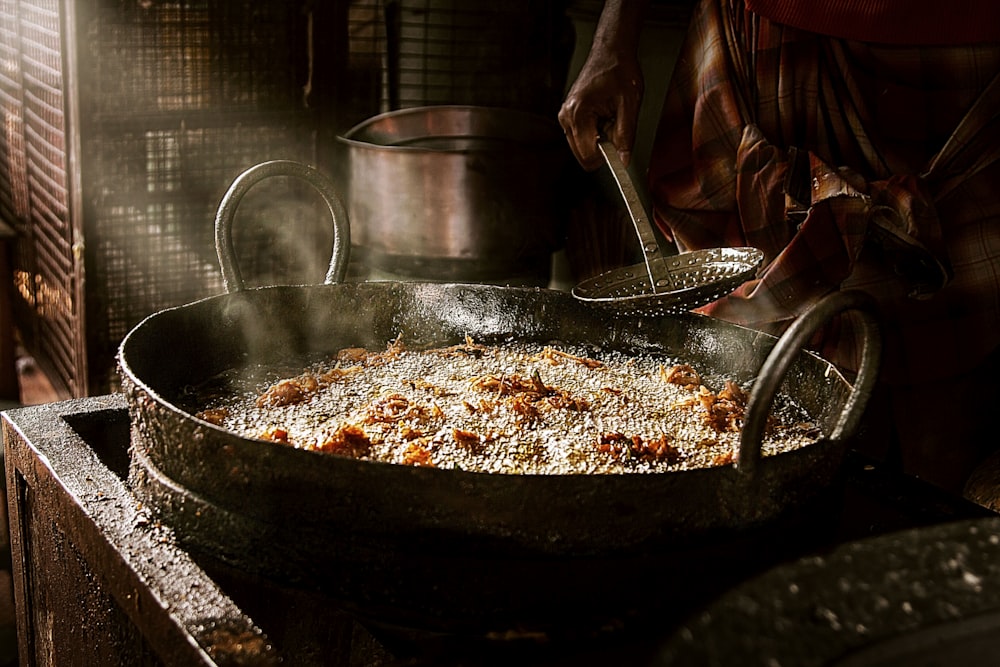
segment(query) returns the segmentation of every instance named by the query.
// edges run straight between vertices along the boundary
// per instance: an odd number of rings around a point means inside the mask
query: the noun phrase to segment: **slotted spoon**
[[[598,147],[617,184],[640,242],[645,263],[615,269],[585,280],[573,288],[572,295],[578,299],[629,314],[661,315],[685,312],[721,298],[752,277],[763,261],[763,252],[752,247],[714,248],[666,256],[662,253],[651,225],[631,179],[614,146],[610,141],[600,140]]]

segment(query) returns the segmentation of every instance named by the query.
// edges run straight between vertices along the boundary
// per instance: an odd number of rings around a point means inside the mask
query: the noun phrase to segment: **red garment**
[[[1000,2],[993,0],[833,0],[747,0],[746,5],[748,10],[774,23],[833,37],[881,44],[930,45],[958,45],[1000,40]]]
[[[776,333],[824,293],[843,288],[861,288],[875,295],[886,318],[883,379],[891,383],[920,383],[970,371],[1000,344],[1000,58],[1000,44],[959,47],[882,46],[825,37],[774,23],[745,9],[741,0],[703,0],[697,7],[665,101],[649,174],[657,219],[682,249],[753,244],[765,251],[767,266],[759,278],[704,310],[712,315]],[[848,368],[855,364],[849,320],[823,340],[822,354]]]

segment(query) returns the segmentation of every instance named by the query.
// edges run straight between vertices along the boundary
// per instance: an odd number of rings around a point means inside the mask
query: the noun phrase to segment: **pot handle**
[[[225,289],[229,293],[241,291],[246,287],[236,259],[232,239],[232,222],[240,202],[252,186],[264,179],[276,176],[289,176],[301,178],[314,187],[324,200],[333,219],[334,227],[333,250],[324,285],[343,281],[347,272],[350,250],[350,228],[347,211],[329,179],[313,167],[292,160],[275,160],[262,163],[249,168],[236,178],[222,199],[215,220],[215,242]]]
[[[741,435],[737,468],[748,475],[753,475],[760,458],[763,433],[773,400],[791,364],[814,333],[834,316],[844,311],[855,310],[860,314],[862,355],[859,372],[847,402],[829,439],[839,441],[850,437],[858,427],[862,415],[876,383],[881,358],[882,344],[879,327],[879,310],[874,298],[858,289],[835,292],[823,298],[792,323],[779,339],[761,367],[746,408],[743,429]]]

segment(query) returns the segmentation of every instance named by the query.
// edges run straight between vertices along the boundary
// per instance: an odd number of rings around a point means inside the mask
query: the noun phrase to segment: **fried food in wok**
[[[468,339],[462,344],[425,350],[409,350],[397,339],[379,352],[352,347],[295,375],[249,384],[236,371],[198,393],[196,416],[240,434],[298,448],[366,460],[497,473],[548,474],[658,472],[731,463],[738,446],[747,391],[732,380],[718,379],[716,392],[692,366],[666,358],[568,346],[523,344],[483,345]],[[819,434],[809,417],[787,397],[779,396],[761,448],[765,456],[811,444]]]

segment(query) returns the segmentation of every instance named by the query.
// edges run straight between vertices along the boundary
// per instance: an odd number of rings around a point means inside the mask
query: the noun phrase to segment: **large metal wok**
[[[633,606],[645,591],[627,567],[607,569],[610,561],[701,548],[768,524],[822,492],[833,481],[847,443],[857,425],[876,374],[879,348],[871,302],[858,293],[844,293],[824,302],[798,322],[780,342],[771,336],[694,314],[658,318],[608,317],[606,313],[555,290],[474,285],[383,282],[343,283],[349,232],[341,204],[324,178],[302,165],[275,161],[244,172],[224,199],[216,224],[220,258],[229,293],[154,314],[135,327],[120,345],[119,362],[132,420],[132,485],[187,546],[225,565],[272,580],[327,592],[360,612],[426,625],[490,627],[575,613],[592,616],[601,608]],[[399,335],[408,347],[452,345],[468,335],[483,343],[521,341],[579,343],[680,357],[712,377],[755,382],[738,464],[666,474],[578,475],[500,475],[374,463],[305,451],[234,435],[181,409],[188,389],[227,369],[251,364],[299,366],[345,347],[380,349]],[[256,182],[275,173],[304,177],[325,195],[338,230],[326,285],[244,288],[229,240],[230,221],[242,195]],[[834,314],[857,309],[867,324],[865,361],[854,389],[830,363],[800,349],[807,336]],[[810,412],[829,436],[799,450],[760,459],[760,438],[768,407],[784,376],[782,389]],[[596,568],[602,572],[599,585],[579,582]]]

